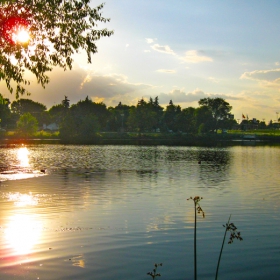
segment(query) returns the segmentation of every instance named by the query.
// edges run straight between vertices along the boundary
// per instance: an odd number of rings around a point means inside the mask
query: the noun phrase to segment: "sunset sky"
[[[165,107],[172,98],[173,103],[182,107],[198,107],[198,100],[205,97],[222,97],[233,106],[232,112],[239,121],[243,114],[251,118],[268,121],[276,119],[276,112],[280,112],[280,97],[279,93],[280,79],[280,2],[276,0],[237,0],[233,1],[223,0],[132,0],[107,0],[103,12],[103,16],[111,18],[111,22],[105,26],[116,33],[110,38],[103,38],[97,42],[98,53],[93,56],[92,64],[87,64],[86,53],[76,55],[73,70],[65,72],[57,68],[50,74],[51,82],[43,90],[32,76],[31,99],[44,104],[49,108],[53,105],[60,103],[66,94],[72,104],[88,96],[95,102],[103,101],[107,106],[116,106],[120,101],[124,104],[135,105],[139,99],[159,96],[160,105]],[[4,96],[14,100],[5,88],[5,84],[1,82],[0,91]],[[102,2],[92,0],[92,6],[96,6]]]

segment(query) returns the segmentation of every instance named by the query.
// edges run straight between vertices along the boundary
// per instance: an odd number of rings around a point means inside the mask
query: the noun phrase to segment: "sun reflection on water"
[[[18,157],[20,167],[27,167],[31,166],[29,164],[29,156],[28,158],[29,153],[28,149],[26,147],[22,147],[18,149],[17,154],[17,159]]]
[[[41,222],[33,216],[22,214],[18,214],[11,217],[4,232],[5,232],[5,237],[9,245],[15,252],[18,255],[30,254],[35,246],[39,241],[42,234],[43,227]]]
[[[9,161],[7,165],[7,169],[3,168],[0,173],[0,181],[13,180],[25,179],[30,178],[47,175],[47,174],[45,169],[35,170],[30,162],[30,152],[26,146],[22,145],[22,146],[16,149],[11,152]]]
[[[27,194],[22,194],[18,192],[14,192],[16,193],[8,193],[6,196],[8,200],[9,201],[13,201],[15,206],[22,207],[29,206],[29,205],[33,206],[38,204],[39,199],[30,192]]]
[[[83,255],[79,255],[77,256],[76,256],[71,259],[72,263],[72,265],[77,267],[84,268],[85,268],[85,262],[84,257]]]

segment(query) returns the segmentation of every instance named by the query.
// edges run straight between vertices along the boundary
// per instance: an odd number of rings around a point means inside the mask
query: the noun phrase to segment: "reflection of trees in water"
[[[213,163],[217,165],[225,166],[225,165],[229,164],[230,157],[229,156],[229,151],[227,150],[204,150],[202,151],[198,151],[198,160],[202,162]]]
[[[161,154],[157,147],[144,147],[138,146],[133,152],[133,156],[137,162],[136,164],[136,168],[142,169],[149,166],[150,167],[151,167],[157,163],[161,156]]]
[[[141,169],[143,170],[138,170],[137,169],[136,174],[140,181],[146,182],[144,183],[146,184],[145,188],[150,188],[151,186],[150,184],[156,183],[158,179],[158,170],[154,169]],[[142,187],[143,189],[143,186]]]
[[[87,168],[64,168],[60,170],[54,171],[53,175],[57,176],[57,177],[60,182],[59,186],[61,187],[59,188],[67,188],[68,191],[83,191],[84,188],[94,188],[98,185],[100,185],[96,183],[103,182],[106,180],[107,173],[106,170],[99,170]]]
[[[224,149],[216,150],[208,149],[210,150],[202,150],[198,151],[198,163],[200,167],[199,170],[199,180],[204,184],[210,186],[214,186],[220,184],[229,180],[230,153],[229,151]]]
[[[55,176],[58,181],[58,187],[60,190],[60,198],[71,204],[78,205],[85,205],[99,203],[109,204],[113,202],[123,201],[123,198],[126,197],[127,193],[135,191],[135,176],[136,170],[130,170],[126,169],[120,170],[97,170],[93,168],[68,168],[63,170],[57,170]],[[146,174],[145,170],[143,174]]]
[[[228,180],[228,172],[230,161],[230,152],[226,149],[186,147],[160,147],[156,149],[153,147],[140,147],[134,150],[134,157],[137,167],[136,174],[141,179],[145,178],[150,181],[158,178],[160,171],[164,170],[169,173],[178,172],[176,177],[194,175],[195,170],[193,168],[194,166],[199,165],[198,174],[198,180],[204,184],[214,186]],[[201,162],[201,164],[197,163]]]
[[[165,156],[167,161],[173,162],[176,161],[193,161],[195,160],[197,155],[197,151],[193,148],[189,147],[185,149],[184,148],[182,149],[175,147],[177,148],[172,147],[172,148],[169,147],[167,151]]]

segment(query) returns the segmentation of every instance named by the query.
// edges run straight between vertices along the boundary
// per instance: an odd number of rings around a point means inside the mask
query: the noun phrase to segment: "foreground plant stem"
[[[226,226],[225,231],[222,244],[220,252],[218,261],[216,271],[215,280],[219,279],[218,278],[218,272],[221,258],[223,249],[226,236],[227,231],[227,227]],[[230,221],[231,216],[230,214],[228,221],[227,225],[228,225]]]
[[[202,197],[196,196],[194,198],[190,197],[190,198],[186,200],[190,200],[190,199],[194,201],[194,210],[195,214],[194,225],[194,280],[197,280],[197,250],[196,246],[197,242],[196,240],[197,232],[197,213],[200,214],[201,212],[204,219],[205,215],[205,214],[201,207],[199,203],[201,199],[203,199]]]
[[[194,279],[197,280],[197,259],[196,244],[196,230],[197,220],[196,205],[195,200],[194,202],[194,208],[195,208],[194,210],[195,214],[194,229]]]
[[[228,244],[229,244],[233,243],[233,239],[239,239],[241,241],[244,239],[240,236],[240,232],[237,232],[236,234],[237,227],[232,223],[230,223],[231,216],[230,214],[227,224],[223,227],[225,227],[225,231],[223,240],[221,248],[217,265],[215,279],[216,280],[218,279],[218,274],[220,262],[223,250],[225,240],[227,232],[228,231],[232,232],[231,233]]]

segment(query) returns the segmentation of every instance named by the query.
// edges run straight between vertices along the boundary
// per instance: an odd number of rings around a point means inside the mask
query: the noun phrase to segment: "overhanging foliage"
[[[80,50],[84,50],[87,54],[87,60],[91,64],[91,56],[98,51],[95,42],[102,37],[108,37],[112,35],[114,31],[110,31],[105,28],[101,29],[97,29],[97,23],[107,23],[110,19],[103,17],[101,11],[105,4],[102,4],[94,8],[90,8],[90,0],[30,0],[4,1],[0,0],[0,81],[4,80],[10,93],[15,93],[17,98],[20,94],[29,93],[25,87],[31,83],[24,75],[27,69],[36,76],[37,82],[44,86],[50,81],[46,73],[52,70],[54,66],[62,67],[64,70],[71,69],[73,61],[72,55]],[[23,23],[30,33],[30,38],[28,43],[18,43],[11,40],[12,25],[19,25]],[[14,80],[16,86],[12,85]]]

